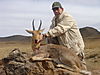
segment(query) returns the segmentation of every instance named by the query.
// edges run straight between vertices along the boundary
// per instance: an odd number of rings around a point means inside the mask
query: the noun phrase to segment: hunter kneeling
[[[51,27],[50,25],[50,30],[45,34],[43,34],[44,39],[45,38],[48,38],[48,43],[51,43],[62,45],[66,47],[70,50],[74,51],[79,58],[82,62],[83,63],[85,68],[86,68],[86,64],[84,60],[84,52],[83,54],[84,48],[84,43],[78,27],[77,26],[76,22],[70,14],[66,12],[64,12],[64,8],[62,6],[59,2],[54,2],[52,5],[52,9],[55,16],[53,17]],[[57,40],[57,43],[55,41],[54,43],[55,39]],[[54,41],[52,41],[53,39]]]

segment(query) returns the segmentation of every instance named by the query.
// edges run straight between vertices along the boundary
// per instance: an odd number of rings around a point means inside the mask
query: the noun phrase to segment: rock
[[[6,75],[5,69],[3,65],[1,66],[0,67],[0,75]]]
[[[23,52],[22,53],[19,49],[15,49],[10,53],[9,54],[6,58],[3,58],[2,60],[3,64],[1,65],[0,66],[0,75],[83,75],[85,74],[78,73],[67,69],[62,67],[57,67],[57,63],[56,63],[51,60],[39,60],[41,61],[37,60],[39,61],[33,61],[29,59],[34,56],[32,55],[34,54],[30,54]]]

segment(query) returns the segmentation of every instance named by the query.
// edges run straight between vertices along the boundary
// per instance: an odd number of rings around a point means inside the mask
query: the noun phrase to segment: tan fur
[[[57,67],[62,67],[68,69],[70,69],[72,71],[81,72],[81,70],[85,70],[82,64],[82,63],[78,57],[74,52],[69,49],[65,47],[60,45],[49,44],[42,46],[39,50],[40,52],[36,55],[31,58],[33,61],[40,60],[52,60],[58,64]]]
[[[33,30],[35,31],[29,30],[25,30],[29,33],[32,34],[32,50],[35,51],[37,49],[39,49],[41,40],[42,40],[42,36],[41,33],[42,33],[44,29],[42,30]]]
[[[32,50],[35,51],[37,49],[39,49],[41,40],[42,40],[42,36],[41,33],[42,33],[44,29],[40,30],[41,29],[42,21],[40,19],[40,24],[38,30],[35,30],[34,21],[34,20],[33,18],[32,24],[33,30],[25,30],[29,33],[32,34]]]
[[[3,65],[3,61],[1,59],[0,61],[0,65]]]

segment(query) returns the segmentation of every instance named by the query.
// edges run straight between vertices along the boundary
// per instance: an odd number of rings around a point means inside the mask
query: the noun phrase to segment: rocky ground
[[[88,70],[92,72],[92,75],[100,75],[100,45],[99,47],[100,43],[99,45],[99,40],[95,41],[94,39],[94,41],[90,40],[90,41],[86,42],[86,47],[85,51],[86,59],[85,58],[86,61]],[[0,57],[1,59],[6,57],[10,55],[9,54],[13,49],[18,48],[20,49],[20,51],[28,53],[31,53],[32,51],[31,47],[31,43],[26,43],[22,42],[24,43],[20,42],[15,42],[11,41],[13,42],[9,41],[11,42],[1,42],[0,45]],[[90,44],[88,43],[90,42]]]
[[[63,67],[58,67],[57,64],[58,63],[56,63],[51,60],[44,60],[32,61],[30,58],[35,55],[32,53],[29,54],[25,52],[21,52],[19,49],[15,49],[11,52],[10,52],[8,56],[4,58],[0,61],[0,75],[88,75],[83,73],[83,72],[78,73],[80,72],[77,72],[67,69]]]

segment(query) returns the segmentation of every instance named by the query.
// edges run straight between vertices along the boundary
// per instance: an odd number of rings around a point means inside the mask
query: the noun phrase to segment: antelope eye
[[[41,35],[41,33],[38,34]]]
[[[31,34],[34,35],[34,33]]]

